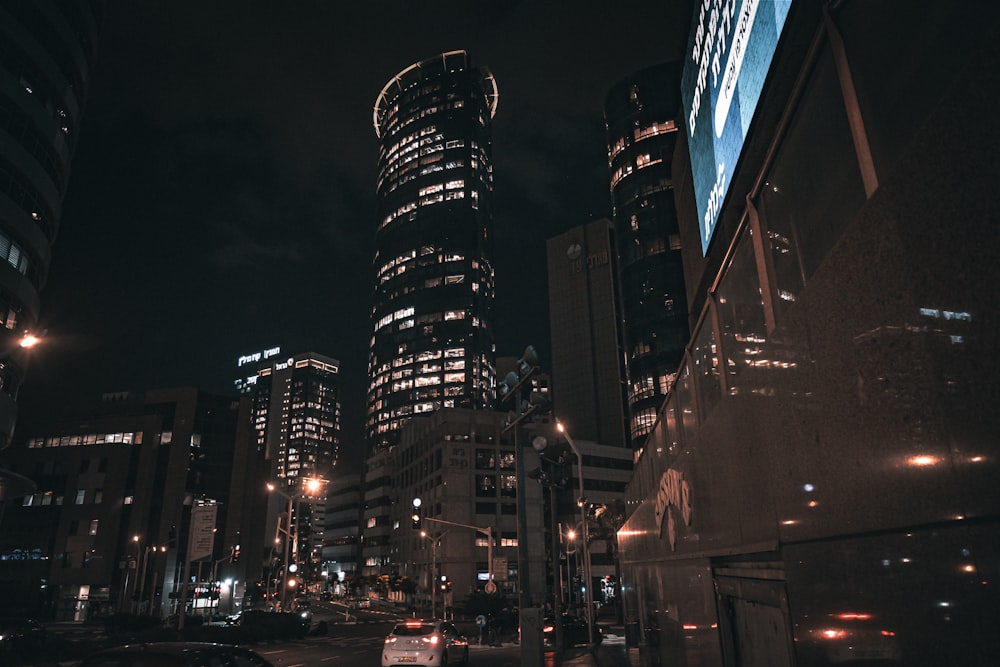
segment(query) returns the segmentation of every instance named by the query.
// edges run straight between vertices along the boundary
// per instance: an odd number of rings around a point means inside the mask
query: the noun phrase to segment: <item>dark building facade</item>
[[[475,68],[466,52],[453,50],[409,66],[390,80],[379,94],[374,110],[374,124],[379,144],[372,323],[367,404],[367,438],[373,451],[391,445],[405,420],[444,407],[489,407],[494,384],[494,272],[493,263],[491,125],[499,96],[492,75],[486,68]]]
[[[547,241],[547,266],[550,327],[552,346],[552,394],[555,414],[571,429],[574,437],[612,446],[627,446],[624,394],[623,390],[624,372],[617,293],[617,259],[612,221],[603,218],[572,229]]]
[[[623,344],[627,375],[626,392],[629,425],[627,435],[633,449],[640,450],[655,421],[657,411],[674,378],[689,338],[688,310],[671,164],[678,130],[680,63],[651,66],[623,79],[608,92],[604,106],[614,224],[619,262],[621,311],[624,319]]]
[[[49,619],[81,620],[114,612],[141,613],[165,617],[177,611],[185,572],[198,583],[182,596],[198,610],[217,604],[222,611],[238,610],[245,594],[255,591],[265,538],[260,516],[265,506],[265,469],[250,428],[250,401],[209,395],[194,389],[182,388],[105,396],[101,404],[78,419],[54,419],[45,432],[24,434],[6,453],[13,470],[36,480],[37,490],[7,507],[0,530],[1,585],[6,599],[18,600],[18,610]],[[192,506],[214,506],[215,517],[205,553],[196,553],[191,567],[184,566],[190,544]],[[213,580],[234,580],[217,603],[204,594],[214,589]],[[238,544],[241,554],[234,563],[229,559]]]
[[[10,443],[16,419],[16,401],[27,365],[27,351],[20,345],[26,334],[37,334],[41,292],[46,281],[77,138],[92,64],[96,61],[97,37],[103,14],[103,1],[29,2],[6,0],[0,3],[0,351],[0,448]],[[30,482],[7,476],[0,469],[0,502],[9,492],[30,488]]]
[[[1000,459],[997,367],[1000,197],[994,167],[1000,132],[993,118],[1000,78],[1000,12],[994,5],[962,5],[851,0],[836,2],[735,3],[732,17],[696,9],[683,85],[685,126],[674,167],[689,297],[694,312],[692,341],[626,493],[630,516],[619,534],[628,634],[647,664],[700,666],[889,664],[913,666],[997,664],[1000,654],[997,582],[1000,559]],[[723,63],[715,81],[712,63]]]
[[[331,479],[327,496],[326,515],[322,555],[326,576],[325,587],[337,593],[343,593],[346,589],[341,585],[349,578],[359,573],[360,531],[363,502],[361,475],[346,475],[340,474]]]

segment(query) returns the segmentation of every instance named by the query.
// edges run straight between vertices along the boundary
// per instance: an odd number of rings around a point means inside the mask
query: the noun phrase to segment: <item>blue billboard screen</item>
[[[695,8],[681,82],[681,91],[697,206],[703,255],[707,251],[724,201],[776,49],[792,0],[701,0]]]

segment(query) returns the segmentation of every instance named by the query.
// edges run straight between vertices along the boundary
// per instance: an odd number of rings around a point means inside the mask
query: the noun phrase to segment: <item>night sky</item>
[[[371,124],[373,103],[386,81],[410,64],[445,51],[464,49],[494,73],[501,97],[493,124],[498,356],[517,355],[531,342],[547,357],[548,333],[545,239],[610,212],[602,111],[605,94],[621,78],[643,67],[678,58],[688,29],[687,0],[592,2],[497,2],[417,0],[349,4],[333,0],[176,2],[109,2],[48,282],[42,294],[42,326],[48,329],[47,345],[38,349],[20,396],[23,425],[62,414],[64,407],[106,392],[178,386],[230,392],[238,355],[277,345],[289,354],[313,350],[340,360],[344,391],[343,460],[350,465],[360,459],[368,341],[378,142]]]

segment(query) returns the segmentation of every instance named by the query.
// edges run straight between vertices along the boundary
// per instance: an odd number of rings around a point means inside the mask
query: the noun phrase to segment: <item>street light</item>
[[[18,343],[21,348],[29,349],[39,344],[42,340],[40,337],[26,331]]]
[[[587,500],[584,494],[584,474],[581,454],[564,425],[557,419],[556,426],[558,431],[563,434],[569,446],[576,456],[578,469],[579,495],[577,502],[581,513],[582,531],[583,563],[585,580],[584,587],[584,599],[586,607],[586,615],[588,630],[588,643],[593,645],[593,612],[591,583],[591,564],[587,515]]]
[[[520,657],[522,666],[533,667],[542,665],[542,614],[539,608],[528,608],[533,603],[530,589],[527,509],[525,458],[520,442],[518,426],[545,407],[544,397],[529,391],[529,401],[522,400],[524,386],[531,388],[531,378],[539,369],[539,361],[534,346],[528,345],[518,363],[518,371],[509,373],[499,385],[499,400],[502,404],[513,399],[513,408],[502,431],[514,430],[514,437],[517,495],[518,573],[519,593],[518,600],[521,641]]]
[[[445,530],[433,536],[429,535],[426,531],[421,531],[421,537],[431,539],[432,555],[432,563],[431,572],[429,578],[429,586],[431,590],[431,617],[435,619],[436,595],[438,584],[436,580],[437,574],[436,566],[437,562],[437,547],[440,541],[449,531]],[[444,617],[444,607],[442,610],[442,617]],[[447,601],[443,600],[443,607]]]
[[[282,609],[286,609],[287,591],[297,585],[296,580],[290,580],[288,576],[289,568],[298,558],[298,544],[299,532],[297,514],[294,529],[292,522],[294,504],[302,498],[302,493],[292,495],[282,490],[273,482],[267,482],[266,487],[269,492],[275,493],[287,499],[287,527],[283,532],[280,527],[280,517],[276,526],[275,542],[277,543],[279,534],[284,533],[285,537],[283,584],[282,589]],[[322,490],[327,480],[320,478],[302,478],[300,486],[306,495],[313,496]]]
[[[125,568],[125,573],[122,597],[119,606],[119,610],[124,613],[126,610],[125,605],[129,600],[130,569],[131,571],[129,556],[126,549],[124,562]],[[138,569],[139,547],[140,535],[134,535],[130,541],[136,546],[136,558],[135,569]],[[128,612],[134,612],[132,604],[130,602]]]
[[[279,533],[284,532],[285,537],[284,548],[284,565],[282,577],[282,589],[281,606],[284,611],[286,606],[287,594],[287,590],[289,586],[289,574],[293,508],[293,497],[280,489],[274,483],[268,482],[266,485],[268,491],[279,495],[287,499],[287,522],[285,531],[281,531],[280,522],[280,516],[276,525],[276,531],[275,542],[277,543]]]

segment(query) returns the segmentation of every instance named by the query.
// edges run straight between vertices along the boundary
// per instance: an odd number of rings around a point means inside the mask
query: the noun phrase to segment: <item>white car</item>
[[[425,667],[443,667],[449,665],[468,665],[469,647],[468,641],[449,621],[412,619],[397,624],[385,640],[382,655],[382,665],[419,665]]]

